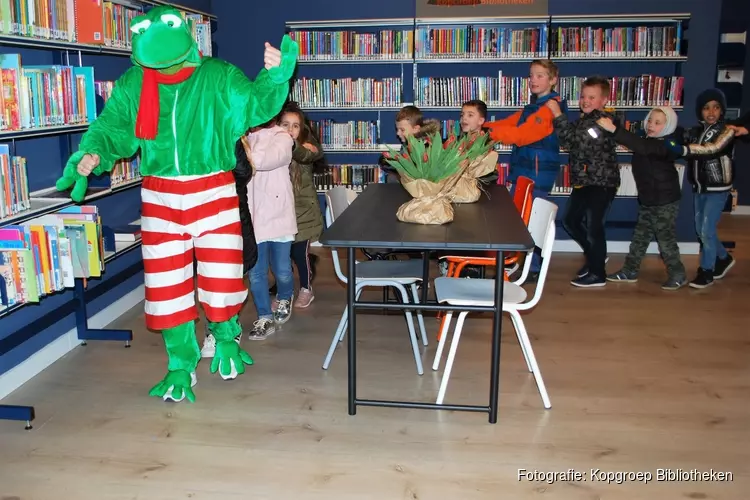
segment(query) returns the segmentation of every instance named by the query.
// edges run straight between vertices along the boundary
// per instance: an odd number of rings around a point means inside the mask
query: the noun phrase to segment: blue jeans
[[[258,255],[256,264],[249,272],[250,289],[259,318],[272,318],[271,298],[268,291],[269,287],[268,276],[269,264],[275,278],[278,292],[277,296],[278,300],[291,300],[294,292],[294,281],[291,260],[291,241],[287,242],[263,242],[258,244]]]
[[[695,229],[701,244],[700,267],[705,270],[711,271],[714,270],[717,257],[724,260],[728,254],[722,243],[718,237],[717,230],[718,223],[728,198],[729,192],[702,193],[695,193],[694,199]]]

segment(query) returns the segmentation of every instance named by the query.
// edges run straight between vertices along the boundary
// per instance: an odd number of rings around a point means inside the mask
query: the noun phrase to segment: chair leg
[[[528,368],[529,372],[533,372],[533,371],[526,348],[519,332],[520,332],[521,327],[518,323],[518,321],[514,315],[510,313],[510,317],[517,337],[525,360]]]
[[[348,322],[348,309],[345,307],[335,333],[322,367],[326,371],[329,366],[338,344],[343,341],[346,333]],[[355,296],[355,300],[358,300],[362,292],[362,288],[358,288]]]
[[[406,310],[405,313],[407,321],[410,339],[417,369],[417,374],[422,375],[424,373],[420,354],[414,326],[413,316],[411,310]],[[407,291],[400,283],[396,288],[398,289],[405,304],[410,303]]]
[[[452,339],[449,353],[445,369],[442,377],[437,399],[435,404],[442,404],[443,402],[455,357],[465,319],[468,313],[467,311],[462,311],[459,315]]]
[[[440,338],[434,360],[432,368],[436,372],[439,368],[440,362],[445,343],[446,336],[451,322],[453,311],[448,311],[445,316],[441,327]]]
[[[428,339],[426,334],[426,330],[422,311],[418,309],[417,314],[417,318],[420,330],[420,337],[421,335],[423,345],[426,346],[428,345]],[[413,298],[415,305],[420,303],[419,299],[420,299],[418,290],[416,284],[412,284],[411,287]]]
[[[518,332],[520,340],[525,346],[525,351],[528,356],[528,360],[531,366],[539,392],[543,402],[544,407],[547,409],[551,408],[551,403],[538,365],[524,324],[519,312],[515,310],[510,310],[506,311],[512,316],[516,316],[514,322],[518,327]]]

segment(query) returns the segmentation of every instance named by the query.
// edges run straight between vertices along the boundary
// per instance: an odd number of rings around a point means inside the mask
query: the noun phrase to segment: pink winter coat
[[[252,162],[256,170],[248,186],[248,202],[256,237],[258,243],[283,237],[294,236],[297,232],[296,218],[294,197],[289,168],[292,158],[294,142],[290,135],[281,127],[274,126],[249,133],[247,137],[250,145]]]

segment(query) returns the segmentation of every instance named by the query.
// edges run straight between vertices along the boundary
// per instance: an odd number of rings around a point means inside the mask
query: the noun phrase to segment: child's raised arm
[[[561,111],[559,103],[555,100],[551,99],[545,102],[545,107],[549,108],[554,118],[552,123],[558,135],[559,142],[561,148],[570,149],[571,144],[573,144],[573,138],[575,131],[574,125],[568,121],[567,116]]]
[[[704,144],[691,144],[686,147],[688,157],[719,157],[725,155],[732,146],[732,142],[735,136],[735,130],[727,127],[714,141]]]
[[[554,116],[550,108],[546,106],[542,106],[539,110],[529,116],[523,124],[517,125],[521,115],[520,111],[503,120],[486,123],[485,127],[489,129],[490,133],[490,138],[494,141],[509,145],[515,145],[521,147],[540,141],[554,132],[554,128],[553,124]]]
[[[612,133],[616,142],[628,148],[634,153],[659,159],[677,159],[683,156],[687,153],[687,148],[669,140],[650,140],[638,136],[622,127],[618,127],[609,117],[603,117],[597,120],[597,125],[606,131]]]

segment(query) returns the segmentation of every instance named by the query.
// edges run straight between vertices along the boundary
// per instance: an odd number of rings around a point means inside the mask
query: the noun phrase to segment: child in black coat
[[[642,260],[654,235],[663,260],[667,268],[668,277],[661,287],[666,290],[676,290],[687,284],[685,268],[681,261],[676,232],[676,223],[682,191],[674,161],[684,155],[686,149],[680,144],[683,131],[677,127],[677,115],[671,107],[661,106],[651,110],[644,121],[644,136],[639,136],[616,124],[608,117],[599,118],[596,125],[613,134],[614,141],[625,146],[633,152],[632,170],[637,189],[639,206],[638,217],[627,257],[621,270],[607,276],[607,281],[636,283]]]
[[[250,155],[250,147],[244,134],[235,144],[236,167],[233,171],[239,203],[240,220],[242,227],[243,249],[243,275],[247,275],[248,271],[257,263],[257,246],[248,201],[248,184],[252,178],[253,169],[249,159]],[[215,353],[215,339],[211,334],[206,323],[204,344],[201,350],[201,358],[213,357]],[[235,340],[239,343],[240,335]]]

